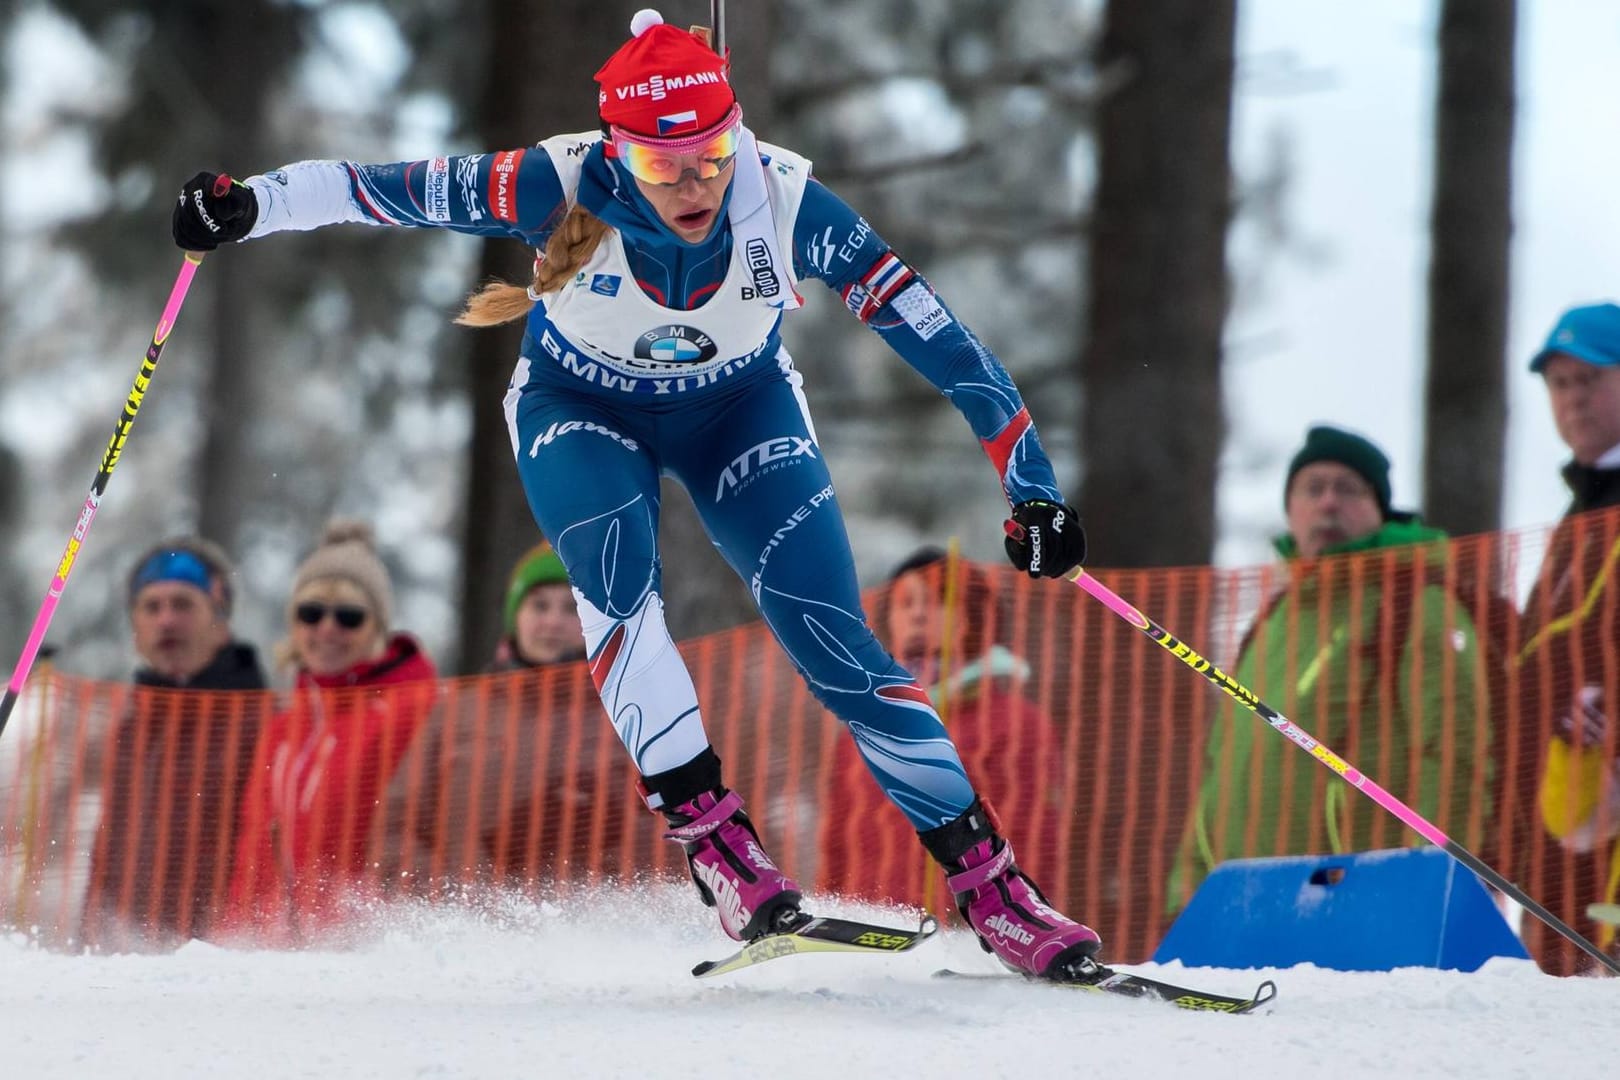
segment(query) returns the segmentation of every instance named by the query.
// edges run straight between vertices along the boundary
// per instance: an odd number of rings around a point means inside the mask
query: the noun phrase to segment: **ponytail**
[[[543,253],[536,259],[532,283],[527,288],[498,280],[489,282],[468,298],[464,310],[453,320],[457,324],[476,327],[496,326],[526,316],[540,296],[561,287],[588,261],[611,228],[607,223],[576,203],[548,240]]]

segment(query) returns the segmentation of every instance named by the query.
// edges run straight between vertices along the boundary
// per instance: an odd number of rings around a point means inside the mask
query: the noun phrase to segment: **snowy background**
[[[1289,133],[1297,175],[1286,211],[1305,242],[1273,277],[1270,290],[1228,326],[1227,397],[1233,440],[1222,481],[1219,564],[1244,566],[1270,557],[1241,525],[1248,519],[1280,521],[1280,470],[1313,420],[1332,421],[1361,431],[1383,446],[1392,460],[1396,505],[1414,505],[1420,495],[1428,216],[1431,181],[1435,4],[1396,0],[1335,3],[1324,0],[1240,0],[1233,158],[1240,173],[1252,171],[1277,130]],[[1620,155],[1620,5],[1610,0],[1522,0],[1518,7],[1518,88],[1508,369],[1509,413],[1504,528],[1553,522],[1569,501],[1557,471],[1569,454],[1553,428],[1544,386],[1526,367],[1561,311],[1572,304],[1620,296],[1620,201],[1614,195]],[[1263,428],[1254,443],[1275,455],[1278,470],[1261,479],[1240,469],[1246,427]]]
[[[1228,322],[1225,370],[1229,433],[1219,478],[1216,564],[1231,567],[1269,563],[1281,519],[1281,473],[1309,423],[1331,421],[1363,431],[1391,453],[1397,504],[1418,503],[1437,0],[1240,0],[1231,160],[1241,183],[1262,183],[1281,152],[1289,164],[1279,212],[1291,236],[1280,251],[1240,218],[1229,240],[1234,270],[1258,277]],[[82,486],[143,347],[154,301],[125,298],[114,336],[31,296],[76,297],[87,286],[59,260],[25,260],[54,226],[79,219],[106,201],[145,199],[98,175],[91,147],[72,118],[103,107],[127,74],[46,5],[24,5],[14,26],[4,123],[9,151],[0,160],[0,222],[14,246],[14,303],[20,308],[13,371],[0,386],[0,441],[18,452],[29,482],[9,534],[14,550],[0,643],[19,642],[81,504]],[[1531,528],[1555,521],[1567,499],[1556,471],[1568,455],[1553,429],[1542,384],[1524,366],[1561,309],[1620,292],[1620,201],[1612,197],[1620,160],[1620,5],[1611,0],[1522,0],[1518,22],[1518,106],[1504,528]],[[326,511],[373,517],[396,572],[401,624],[419,630],[434,656],[445,659],[456,620],[458,457],[468,418],[457,398],[402,408],[387,435],[347,448],[348,466],[295,469],[291,450],[265,451],[265,475],[250,477],[274,512],[252,526],[238,555],[244,574],[238,631],[265,643],[281,633],[284,581]],[[846,509],[862,582],[871,586],[919,542],[959,537],[967,557],[1000,560],[999,493],[982,472],[970,487],[955,478],[983,465],[955,414],[944,404],[907,447],[883,449],[842,420],[838,371],[806,364]],[[69,671],[122,678],[132,662],[121,606],[98,593],[122,572],[127,537],[186,529],[192,508],[168,484],[195,467],[196,405],[185,397],[198,375],[206,299],[197,300],[165,360],[164,391],[142,417],[138,452],[128,455],[52,631]],[[448,141],[449,105],[430,94],[393,97],[413,57],[379,5],[306,0],[322,13],[323,41],[297,85],[348,108],[320,132],[344,153],[379,161],[471,148]],[[264,410],[298,415],[312,425],[286,438],[338,448],[380,366],[423,380],[444,360],[432,348],[444,311],[422,305],[386,339],[369,340],[361,363],[320,352],[297,383],[315,396],[296,405],[266,400]],[[1062,279],[1065,299],[1051,326],[1007,325],[990,288],[973,274],[996,260],[928,260],[948,297],[1032,386],[1040,368],[1073,355],[1077,256],[1069,245],[1033,242],[1018,265]],[[1031,399],[1063,484],[1078,480],[1070,388],[1050,385]],[[446,305],[461,294],[478,249],[462,238],[442,237],[421,290]],[[937,93],[906,96],[903,86],[877,102],[889,110],[945,116]],[[860,371],[886,386],[912,376],[887,355]],[[847,192],[873,215],[893,192],[879,184]],[[398,454],[415,483],[378,493]],[[835,311],[805,318],[801,334],[842,317]],[[132,283],[121,278],[104,298],[107,307]],[[822,154],[828,140],[818,136],[800,148]],[[1098,0],[1077,0],[1072,10],[1100,11]],[[166,233],[161,215],[152,223],[154,244]],[[330,327],[293,344],[331,339]],[[850,379],[862,399],[883,398]],[[167,173],[141,183],[172,185]]]
[[[1017,985],[947,985],[928,978],[938,966],[987,966],[974,942],[954,931],[900,958],[802,957],[700,984],[686,974],[696,960],[726,953],[728,944],[685,888],[605,896],[545,907],[513,902],[472,911],[384,912],[367,938],[341,951],[259,955],[194,944],[169,956],[84,957],[42,953],[21,939],[0,942],[0,1077],[214,1077],[734,1076],[1127,1077],[1614,1077],[1620,1040],[1620,986],[1608,980],[1546,978],[1526,962],[1496,962],[1476,975],[1416,970],[1389,973],[1168,971],[1165,976],[1235,993],[1275,976],[1282,994],[1266,1016],[1211,1016]],[[1434,3],[1409,0],[1241,0],[1233,163],[1251,173],[1279,128],[1291,136],[1296,177],[1287,208],[1304,242],[1270,278],[1266,293],[1232,322],[1227,367],[1234,440],[1223,470],[1219,563],[1265,562],[1264,532],[1280,523],[1279,472],[1309,422],[1328,419],[1364,431],[1392,453],[1397,503],[1418,496]],[[1563,306],[1620,293],[1620,63],[1620,5],[1611,0],[1522,0],[1506,527],[1551,522],[1566,502],[1555,470],[1567,455],[1552,428],[1542,387],[1523,366]],[[5,218],[13,229],[76,212],[99,188],[30,188],[30,179],[87,173],[84,146],[51,141],[43,127],[23,132],[7,162]],[[15,46],[16,109],[98,81],[94,60],[46,19]],[[78,485],[29,505],[48,536],[26,552],[33,599],[46,580],[83,495]],[[42,456],[64,435],[17,398],[0,420]],[[133,329],[111,382],[81,392],[98,418],[121,399],[145,326]],[[400,155],[436,153],[442,117],[402,116]],[[130,506],[132,483],[110,495],[103,531]],[[871,547],[856,520],[857,548]]]
[[[462,912],[392,912],[371,939],[346,951],[258,954],[193,943],[174,955],[89,958],[45,954],[0,940],[0,1049],[5,1077],[116,1077],[122,1080],[171,1080],[176,1077],[429,1078],[602,1077],[961,1078],[1115,1077],[1217,1080],[1462,1077],[1579,1080],[1613,1077],[1620,1036],[1620,982],[1544,977],[1527,961],[1496,960],[1474,974],[1415,969],[1384,973],[1339,973],[1309,967],[1263,972],[1142,966],[1136,969],[1218,992],[1247,993],[1263,978],[1275,978],[1281,994],[1264,1015],[1213,1015],[1008,981],[951,985],[930,977],[940,967],[993,970],[966,932],[949,930],[910,953],[892,957],[800,956],[700,982],[687,975],[692,963],[728,953],[728,943],[686,887],[660,886],[636,894],[600,893],[559,905],[510,902]],[[830,913],[909,918],[903,913],[828,905]]]

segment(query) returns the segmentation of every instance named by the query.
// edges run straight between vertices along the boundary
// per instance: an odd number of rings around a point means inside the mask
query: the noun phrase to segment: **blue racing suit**
[[[576,199],[615,228],[572,282],[535,303],[506,404],[517,463],[534,516],[567,567],[579,604],[592,671],[609,717],[644,777],[690,763],[708,747],[694,688],[663,623],[658,548],[659,476],[671,475],[689,491],[716,546],[750,588],[762,615],[816,697],[849,727],[873,776],[920,832],[957,819],[975,797],[957,752],[924,691],[875,639],[860,606],[854,563],[837,497],[780,330],[783,315],[798,305],[792,283],[814,277],[840,293],[849,309],[957,406],[991,458],[1009,502],[1062,499],[1026,408],[1002,364],[857,213],[809,175],[809,162],[777,147],[757,147],[780,237],[792,273],[772,280],[765,243],[751,238],[739,254],[734,203],[748,161],[743,153],[713,231],[700,243],[686,243],[668,229],[593,134],[559,137],[523,150],[377,165],[306,161],[247,181],[259,198],[260,216],[252,235],[350,221],[512,236],[541,249]],[[720,331],[685,324],[730,312],[760,328],[728,348]],[[594,304],[594,322],[567,317],[579,304]],[[623,349],[608,343],[617,322],[629,327]]]

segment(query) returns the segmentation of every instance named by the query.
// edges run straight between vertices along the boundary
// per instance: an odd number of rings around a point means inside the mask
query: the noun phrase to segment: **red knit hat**
[[[695,34],[666,24],[655,10],[643,9],[631,20],[632,38],[608,59],[594,76],[600,85],[599,110],[602,121],[635,134],[654,137],[686,136],[722,123],[735,106],[735,96],[728,82],[728,63]]]

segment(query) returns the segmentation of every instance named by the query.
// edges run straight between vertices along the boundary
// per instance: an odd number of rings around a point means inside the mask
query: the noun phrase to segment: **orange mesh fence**
[[[174,693],[36,672],[0,746],[0,921],[52,947],[151,948],[195,937],[293,944],[314,940],[356,900],[463,895],[472,886],[530,890],[685,873],[683,859],[636,797],[633,774],[581,663],[546,669],[350,693]],[[1605,722],[1620,693],[1620,512],[1538,530],[1256,569],[1099,572],[1103,581],[1586,933],[1606,942],[1585,907],[1616,897],[1620,808],[1615,725]],[[924,652],[906,640],[971,776],[996,810],[1022,864],[1057,905],[1102,930],[1109,957],[1142,961],[1209,868],[1230,857],[1375,849],[1415,842],[1397,822],[1076,588],[1024,579],[1005,568],[952,561],[927,572],[939,609]],[[684,643],[713,743],[777,860],[811,890],[898,901],[952,917],[950,900],[906,820],[880,794],[839,725],[811,696],[761,624]],[[1577,971],[1577,953],[1526,919],[1526,943],[1549,971]],[[886,588],[866,597],[878,636],[901,649]]]

